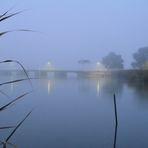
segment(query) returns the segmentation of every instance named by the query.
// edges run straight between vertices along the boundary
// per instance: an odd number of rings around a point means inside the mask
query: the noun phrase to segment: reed
[[[16,126],[3,126],[5,127],[0,127],[0,130],[9,129],[11,129],[15,127]]]
[[[116,95],[114,93],[114,107],[115,119],[115,123],[117,127],[118,125],[118,120],[117,107],[116,99]]]
[[[3,63],[17,63],[23,70],[26,76],[32,87],[33,89],[32,83],[27,73],[27,71],[24,67],[19,61],[13,60],[4,60],[6,61],[1,61],[0,64]]]
[[[14,83],[17,83],[28,80],[31,86],[31,91],[29,92],[27,92],[13,99],[14,98],[12,98],[7,94],[1,90],[0,89],[0,93],[10,99],[11,99],[11,101],[0,107],[0,112],[1,112],[7,109],[12,105],[13,105],[20,100],[22,100],[25,96],[30,94],[33,90],[33,86],[31,80],[28,75],[26,69],[24,67],[19,61],[15,60],[3,60],[5,61],[1,61],[0,64],[11,63],[15,63],[19,65],[23,71],[26,76],[26,78],[24,79],[19,79],[5,82],[1,83],[0,82],[0,86],[6,85]],[[15,126],[6,126],[0,127],[0,130],[13,129],[12,131],[4,141],[0,141],[0,145],[4,146],[3,147],[3,148],[7,148],[7,145],[11,146],[15,148],[17,146],[9,142],[10,139],[15,133],[18,129],[23,123],[30,115],[33,112],[31,111],[30,111],[21,122],[20,122]],[[0,15],[0,23],[1,23],[19,14],[23,12],[24,11],[19,11],[14,13],[10,13],[11,9],[8,10],[4,12],[4,13]],[[19,29],[17,30],[12,30],[4,31],[0,32],[0,37],[1,37],[6,34],[9,33],[16,31],[23,32],[29,32],[33,30],[25,29]]]
[[[23,123],[30,115],[32,112],[31,110],[25,117],[13,130],[4,141],[0,141],[0,145],[4,146],[2,147],[4,148],[8,147],[6,146],[9,145],[15,148],[17,146],[9,142],[10,138],[14,135],[17,130]],[[12,127],[11,126],[11,128],[12,128]]]
[[[14,104],[14,103],[22,98],[27,95],[31,93],[29,92],[27,93],[25,93],[19,96],[5,105],[1,107],[0,108],[0,112],[5,110],[6,109],[11,105]]]
[[[117,138],[118,124],[118,120],[117,107],[116,99],[116,95],[114,93],[114,106],[115,120],[115,128],[114,137],[114,141],[113,148],[116,148],[117,142]]]

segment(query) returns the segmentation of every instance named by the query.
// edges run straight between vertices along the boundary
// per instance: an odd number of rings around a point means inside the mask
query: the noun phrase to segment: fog
[[[148,22],[148,8],[147,10],[148,0],[75,0],[28,0],[21,2],[18,0],[6,0],[1,2],[1,13],[14,6],[11,12],[14,12],[22,10],[26,10],[26,11],[2,23],[1,24],[1,30],[26,29],[30,29],[37,32],[13,32],[2,37],[0,42],[1,60],[10,59],[20,60],[26,68],[33,68],[38,69],[44,67],[50,61],[54,67],[60,69],[76,69],[80,68],[78,61],[82,59],[89,59],[93,66],[111,51],[121,54],[124,60],[125,68],[131,68],[132,54],[142,47],[148,46],[148,28],[147,30]]]

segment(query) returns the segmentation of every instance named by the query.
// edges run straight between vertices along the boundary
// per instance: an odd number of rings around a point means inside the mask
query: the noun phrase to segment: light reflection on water
[[[98,79],[97,84],[97,88],[96,86],[97,90],[97,94],[99,97],[100,89],[100,81]]]
[[[113,94],[116,93],[117,97],[117,102],[119,121],[117,139],[117,147],[122,148],[148,148],[148,143],[147,139],[148,135],[148,120],[147,116],[148,112],[148,95],[147,90],[148,86],[146,83],[138,82],[126,83],[118,80],[104,79],[69,79],[61,79],[39,80],[34,80],[33,83],[36,91],[23,99],[25,100],[19,102],[14,106],[2,113],[1,114],[1,119],[3,119],[0,124],[15,124],[22,119],[27,111],[29,111],[31,107],[37,106],[30,118],[25,121],[22,127],[16,132],[14,137],[10,140],[22,148],[43,148],[41,147],[64,148],[112,148],[114,143],[114,131],[115,127],[113,101]],[[12,84],[4,89],[9,95],[16,95],[24,90],[28,89],[27,83],[23,84],[17,84],[12,87]],[[7,135],[7,133],[2,132],[0,136]]]
[[[51,90],[51,82],[52,81],[48,80],[48,94],[50,94]]]

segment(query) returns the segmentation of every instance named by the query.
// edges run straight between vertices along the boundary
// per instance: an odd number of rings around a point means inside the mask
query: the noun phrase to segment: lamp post
[[[96,70],[98,71],[101,67],[101,63],[99,62],[97,62],[96,65]]]

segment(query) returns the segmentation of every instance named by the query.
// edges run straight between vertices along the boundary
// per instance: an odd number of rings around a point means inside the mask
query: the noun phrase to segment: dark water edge
[[[68,78],[66,79],[51,79],[33,80],[35,91],[23,100],[18,102],[13,106],[0,114],[2,120],[1,121],[0,125],[14,125],[20,121],[31,108],[35,108],[32,114],[17,131],[10,141],[19,147],[24,148],[30,148],[34,147],[39,148],[45,147],[60,148],[75,148],[73,147],[82,148],[110,148],[114,147],[115,125],[113,95],[116,92],[116,96],[118,115],[118,125],[116,147],[119,148],[148,148],[148,143],[147,139],[148,135],[148,120],[147,116],[148,112],[148,90],[147,92],[148,85],[146,82],[136,81],[128,83],[120,80],[103,78],[99,79],[86,79]],[[6,86],[2,88],[7,94],[14,97],[23,92],[30,89],[27,81],[20,84]],[[10,130],[0,132],[1,139],[4,139],[10,132]],[[1,95],[1,104],[10,100]]]

